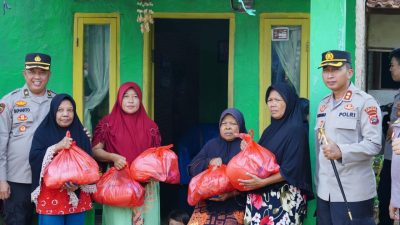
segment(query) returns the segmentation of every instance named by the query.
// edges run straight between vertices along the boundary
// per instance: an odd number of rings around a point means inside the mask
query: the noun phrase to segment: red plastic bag
[[[162,182],[174,184],[178,184],[180,180],[180,176],[178,164],[178,157],[170,148],[174,145],[170,145],[152,148],[150,148],[141,153],[131,164],[130,169],[132,176],[136,181],[143,182],[148,182],[152,178]]]
[[[245,174],[248,173],[253,174],[263,179],[268,177],[274,174],[279,172],[279,166],[276,161],[275,155],[267,149],[261,146],[254,142],[249,134],[244,134],[242,133],[238,135],[247,143],[247,147],[231,159],[228,164],[226,169],[226,173],[229,178],[232,185],[237,189],[241,191],[246,191],[251,190],[239,185],[238,179],[246,180],[252,178]]]
[[[226,174],[226,165],[222,165],[220,166],[209,166],[209,168],[192,178],[189,184],[187,202],[188,200],[189,205],[194,206],[200,201],[218,195],[231,192],[235,190],[235,189],[231,184]]]
[[[81,185],[90,184],[96,183],[100,178],[99,171],[99,167],[96,161],[89,155],[84,151],[78,147],[73,140],[70,149],[64,149],[59,152],[45,169],[43,180],[47,187],[56,189],[60,188],[67,182],[71,182],[75,184]],[[69,133],[66,134],[69,136]]]
[[[124,207],[129,207],[140,206],[144,204],[145,189],[141,185],[141,184],[132,179],[130,172],[127,166],[122,169],[118,171],[115,167],[111,167],[100,179],[96,184],[97,190],[92,196],[95,201],[99,203],[113,206]]]

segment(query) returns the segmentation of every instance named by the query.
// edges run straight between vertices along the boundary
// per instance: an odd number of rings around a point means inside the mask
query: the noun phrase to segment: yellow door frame
[[[110,48],[109,89],[109,110],[110,112],[116,99],[116,96],[119,84],[119,63],[119,55],[120,51],[119,46],[120,16],[118,13],[75,13],[74,18],[74,32],[73,55],[73,96],[76,102],[77,113],[83,122],[84,116],[84,95],[83,91],[84,87],[83,70],[84,29],[84,25],[109,24],[110,26]]]
[[[156,19],[229,19],[229,41],[228,76],[228,107],[233,107],[233,88],[234,80],[233,82],[234,70],[234,51],[235,19],[235,13],[154,13],[153,17]],[[155,29],[153,25],[149,33],[145,33],[143,37],[144,38],[143,57],[143,103],[149,115],[154,119],[154,66],[151,57],[152,50],[154,46],[153,40],[154,36],[153,30]]]
[[[301,59],[300,70],[300,97],[308,98],[309,94],[309,38],[310,34],[309,23],[309,15],[304,13],[264,13],[260,15],[260,52],[259,59],[260,57],[259,90],[259,132],[262,133],[265,128],[270,124],[270,115],[265,102],[265,91],[271,84],[271,53],[272,49],[271,42],[271,30],[272,26],[289,26],[298,25],[302,27],[301,40],[301,54],[300,61]]]

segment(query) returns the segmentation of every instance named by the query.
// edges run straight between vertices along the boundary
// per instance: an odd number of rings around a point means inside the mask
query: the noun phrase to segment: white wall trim
[[[367,89],[365,83],[366,80],[365,64],[366,62],[366,52],[365,47],[366,35],[365,22],[366,24],[365,15],[365,4],[364,0],[356,0],[356,14],[355,19],[356,17],[355,50],[355,60],[354,65],[356,73],[355,76],[355,82],[356,86],[363,90]]]

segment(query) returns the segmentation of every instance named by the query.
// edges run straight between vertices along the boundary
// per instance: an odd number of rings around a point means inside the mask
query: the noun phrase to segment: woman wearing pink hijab
[[[139,86],[133,82],[126,82],[119,88],[117,101],[115,103],[111,113],[103,118],[95,128],[92,146],[94,156],[98,161],[109,162],[110,166],[114,166],[119,170],[127,166],[141,153],[148,148],[153,147],[160,146],[161,140],[158,127],[155,122],[150,119],[145,110],[142,103],[142,93]],[[121,225],[133,224],[160,225],[159,204],[159,183],[152,181],[146,184],[146,191],[145,202],[142,207],[128,208],[117,207],[105,205],[103,207],[103,218],[106,224]]]

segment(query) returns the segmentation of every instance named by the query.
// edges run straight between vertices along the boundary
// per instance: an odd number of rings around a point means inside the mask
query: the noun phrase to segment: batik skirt
[[[189,225],[243,225],[244,214],[244,210],[236,210],[229,213],[211,213],[207,210],[206,203],[203,201],[196,205],[196,206],[188,224]]]
[[[248,194],[247,197],[246,208],[244,222],[245,225],[282,225],[286,224],[290,225],[294,224],[297,225],[301,225],[306,215],[307,206],[306,201],[306,197],[301,193],[300,189],[286,183],[281,186],[271,189],[267,192],[257,192]]]

